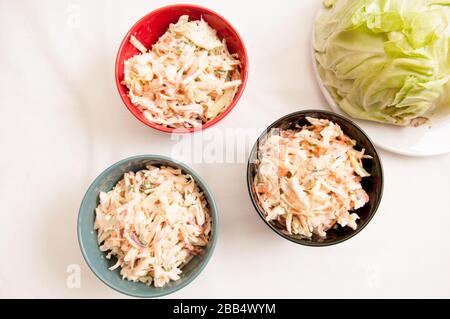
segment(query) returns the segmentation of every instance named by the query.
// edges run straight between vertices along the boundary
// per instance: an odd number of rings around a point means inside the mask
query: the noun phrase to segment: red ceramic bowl
[[[173,133],[175,129],[154,123],[146,119],[142,112],[133,104],[127,94],[128,90],[126,86],[121,84],[124,76],[124,61],[140,52],[129,42],[131,35],[134,35],[145,47],[150,48],[167,30],[171,23],[176,23],[181,15],[188,15],[191,20],[198,20],[202,17],[211,27],[217,31],[218,36],[221,40],[225,38],[230,53],[237,53],[241,62],[241,71],[242,83],[233,101],[224,112],[212,120],[206,123],[201,128],[193,128],[183,129],[183,132],[188,133],[208,128],[212,126],[224,118],[235,106],[243,93],[246,83],[248,75],[248,58],[245,46],[239,34],[227,20],[218,14],[206,8],[194,5],[186,4],[178,4],[160,8],[146,15],[134,25],[126,35],[121,44],[116,59],[115,72],[116,84],[120,95],[127,108],[135,117],[148,126],[167,133]],[[180,128],[175,130],[180,133]]]

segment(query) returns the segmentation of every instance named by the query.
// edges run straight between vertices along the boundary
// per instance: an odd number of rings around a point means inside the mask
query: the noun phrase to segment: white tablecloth
[[[81,255],[76,236],[76,220],[81,199],[93,179],[110,164],[133,155],[149,153],[172,155],[178,142],[139,123],[125,108],[117,93],[114,80],[115,55],[121,40],[132,24],[149,11],[174,1],[80,1],[2,1],[0,5],[0,106],[1,177],[0,182],[0,297],[94,297],[117,298],[124,297],[103,284],[90,272]],[[381,151],[385,172],[385,194],[377,215],[364,231],[348,242],[329,248],[307,248],[290,243],[272,232],[258,217],[247,194],[245,163],[239,158],[236,163],[203,163],[186,161],[201,174],[213,190],[220,209],[220,229],[217,249],[209,265],[193,283],[169,297],[177,298],[254,297],[282,298],[351,297],[450,297],[450,208],[450,155],[425,159],[404,157]],[[239,31],[249,50],[250,72],[248,86],[237,108],[210,132],[231,133],[231,140],[237,136],[230,128],[247,128],[249,135],[256,133],[281,116],[300,109],[327,108],[313,77],[310,54],[310,34],[315,13],[320,4],[320,0],[246,1],[206,1],[193,1],[223,14]],[[71,286],[69,276],[78,266],[81,272],[79,288]],[[245,157],[247,151],[240,149],[236,156]]]

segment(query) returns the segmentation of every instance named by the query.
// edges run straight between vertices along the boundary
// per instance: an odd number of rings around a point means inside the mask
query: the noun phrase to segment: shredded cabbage
[[[359,151],[354,149],[355,141],[346,136],[338,125],[330,121],[312,118],[306,118],[312,124],[305,126],[298,130],[284,130],[272,132],[258,150],[257,173],[254,180],[254,188],[263,209],[266,214],[266,221],[276,221],[283,226],[289,234],[300,235],[309,239],[315,234],[325,238],[328,230],[338,225],[343,227],[347,226],[356,229],[359,216],[354,211],[364,206],[369,201],[369,197],[361,185],[361,179],[371,175],[363,168],[362,159],[371,157],[365,154],[365,150]]]
[[[449,30],[450,0],[325,0],[323,13],[318,17],[315,26],[314,44],[319,73],[325,85],[341,109],[351,116],[357,118],[403,126],[423,124],[437,114],[446,113],[450,110],[450,87],[449,83],[450,69],[449,49],[450,45]]]
[[[241,83],[240,62],[236,54],[230,54],[226,45],[225,41],[220,41],[213,29],[203,20],[195,21],[188,21],[188,16],[181,16],[178,22],[170,25],[167,31],[149,51],[133,36],[129,40],[141,53],[136,55],[124,62],[124,83],[129,90],[128,94],[133,104],[137,105],[149,121],[173,128],[184,128],[199,127],[221,114],[232,102]]]
[[[111,270],[121,267],[120,272],[123,278],[135,282],[139,281],[157,287],[162,287],[171,281],[180,279],[182,268],[194,256],[201,252],[204,247],[208,244],[211,232],[211,219],[205,197],[191,176],[182,174],[181,170],[168,167],[155,167],[148,164],[147,169],[136,172],[131,172],[124,174],[124,179],[120,180],[112,190],[106,193],[100,193],[100,203],[96,209],[95,227],[97,231],[100,250],[107,253],[107,259],[114,257],[118,260]]]

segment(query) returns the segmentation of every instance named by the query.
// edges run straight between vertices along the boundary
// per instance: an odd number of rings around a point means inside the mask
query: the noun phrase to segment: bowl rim
[[[148,154],[146,155],[137,155],[123,159],[111,165],[102,171],[102,173],[95,178],[85,193],[80,206],[77,219],[77,239],[83,258],[91,271],[104,284],[117,292],[133,297],[144,298],[155,298],[165,296],[176,292],[184,288],[190,284],[203,272],[213,255],[217,244],[218,236],[218,228],[219,218],[218,207],[212,192],[204,180],[191,168],[187,165],[181,162],[164,155]],[[87,255],[86,248],[83,242],[81,228],[81,220],[82,212],[88,201],[87,197],[94,189],[99,182],[109,175],[110,171],[122,165],[135,160],[160,160],[167,161],[193,176],[195,181],[200,183],[202,187],[201,190],[209,195],[210,200],[208,203],[213,222],[212,227],[213,234],[211,245],[207,252],[203,261],[193,273],[190,278],[186,279],[183,283],[167,289],[162,288],[160,292],[153,292],[149,294],[134,293],[116,286],[105,279],[96,268],[92,266]],[[94,224],[91,229],[94,231]]]
[[[248,52],[241,36],[231,23],[220,14],[208,8],[193,4],[172,4],[155,9],[145,15],[132,25],[122,40],[116,55],[115,66],[115,80],[117,89],[120,97],[124,105],[133,116],[142,123],[149,127],[161,132],[168,133],[187,134],[205,130],[215,125],[227,116],[235,108],[242,96],[245,90],[249,74],[249,63]],[[197,128],[179,128],[175,129],[146,120],[138,117],[139,111],[134,104],[121,93],[121,89],[123,86],[119,80],[119,61],[124,47],[129,41],[129,39],[135,28],[151,16],[171,9],[179,9],[181,8],[186,8],[204,11],[219,18],[236,36],[244,54],[239,59],[245,66],[245,72],[241,72],[241,85],[236,94],[231,104],[219,115],[210,121]]]
[[[308,247],[330,247],[345,242],[360,233],[370,222],[376,214],[380,205],[383,196],[384,188],[384,171],[382,161],[376,148],[369,136],[355,123],[351,120],[339,114],[333,112],[315,109],[308,109],[290,113],[278,119],[271,124],[263,131],[254,144],[247,161],[247,189],[253,205],[258,215],[264,222],[268,226],[277,234],[293,243]],[[265,138],[271,129],[275,128],[285,120],[294,116],[305,116],[309,113],[317,113],[327,119],[331,116],[334,116],[352,126],[360,132],[367,140],[374,149],[374,161],[380,170],[380,182],[381,186],[380,191],[380,195],[377,200],[373,209],[366,221],[355,230],[353,230],[351,234],[345,238],[338,239],[332,242],[324,243],[309,241],[302,239],[298,239],[285,234],[280,230],[267,221],[264,217],[264,213],[260,208],[253,194],[252,188],[254,177],[251,173],[251,159],[257,155],[257,149],[261,140]]]

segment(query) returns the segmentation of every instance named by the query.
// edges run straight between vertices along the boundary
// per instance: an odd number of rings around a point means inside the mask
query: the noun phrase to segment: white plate
[[[433,119],[431,125],[424,125],[418,128],[412,127],[400,127],[352,118],[340,109],[323,83],[319,75],[315,58],[314,45],[311,43],[313,68],[319,87],[332,110],[337,113],[351,119],[361,127],[370,137],[376,146],[392,152],[408,156],[423,157],[440,155],[450,153],[450,117],[438,119]],[[314,42],[314,30],[312,40]]]

